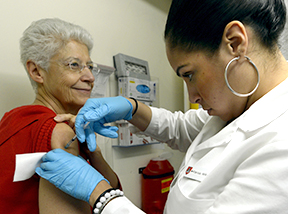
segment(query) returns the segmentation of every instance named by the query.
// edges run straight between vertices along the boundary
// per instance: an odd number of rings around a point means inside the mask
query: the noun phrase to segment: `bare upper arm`
[[[60,148],[67,151],[68,152],[75,155],[79,155],[79,151],[78,142],[77,138],[67,149],[64,148],[69,141],[75,136],[75,133],[71,127],[65,123],[57,123],[53,131],[51,139],[51,148],[53,149]]]
[[[50,213],[61,214],[91,214],[91,209],[89,204],[83,201],[74,198],[63,192],[59,189],[57,188],[48,181],[42,178],[40,179],[39,188],[39,213],[42,214],[52,214]]]
[[[42,178],[41,177],[39,187],[39,212],[42,214],[49,213],[59,213],[63,214],[67,213],[71,214],[72,213],[78,214],[91,213],[90,205],[87,203],[74,198],[63,192],[57,188],[49,182]],[[63,149],[72,154],[77,155],[79,154],[78,141],[76,140],[66,149],[64,149],[65,145],[73,138],[75,134],[71,127],[64,123],[57,123],[53,131],[51,139],[51,148],[54,149],[59,148]]]

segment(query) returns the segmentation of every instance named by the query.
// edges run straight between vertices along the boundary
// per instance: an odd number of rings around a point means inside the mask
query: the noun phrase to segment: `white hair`
[[[50,59],[62,48],[70,41],[73,40],[82,43],[86,45],[90,54],[93,47],[93,40],[89,32],[80,26],[70,23],[64,21],[57,18],[49,18],[45,19],[42,19],[34,22],[25,30],[21,39],[20,40],[20,49],[21,61],[27,72],[26,63],[29,59],[45,70],[48,71]],[[36,82],[32,80],[28,73],[28,75],[34,90],[37,90],[37,86]]]

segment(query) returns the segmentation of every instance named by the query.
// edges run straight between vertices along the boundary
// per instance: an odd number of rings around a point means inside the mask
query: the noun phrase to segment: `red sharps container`
[[[147,166],[142,172],[142,181],[141,179],[142,185],[142,210],[148,214],[162,214],[164,209],[165,204],[170,189],[170,185],[174,177],[174,169],[167,159],[156,158],[149,161]]]

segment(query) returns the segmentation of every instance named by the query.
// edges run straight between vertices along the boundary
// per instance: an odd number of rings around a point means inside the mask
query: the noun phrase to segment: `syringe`
[[[77,139],[77,135],[75,133],[75,136],[68,142],[64,148],[66,149]],[[87,129],[86,128],[89,124],[91,122],[87,122],[83,127],[83,129]]]

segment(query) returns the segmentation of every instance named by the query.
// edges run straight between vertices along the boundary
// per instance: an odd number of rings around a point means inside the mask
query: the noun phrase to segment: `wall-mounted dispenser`
[[[91,93],[91,98],[109,97],[108,85],[109,83],[109,77],[115,70],[115,68],[110,66],[102,65],[97,63],[98,67],[99,67],[100,71],[95,73],[96,72],[92,71],[93,76],[95,77],[94,86]]]
[[[119,53],[113,57],[114,59],[114,64],[116,69],[115,74],[118,79],[118,95],[126,97],[132,97],[146,104],[147,105],[151,106],[156,97],[157,81],[151,81],[149,69],[147,61]],[[130,131],[135,127],[125,121],[119,121],[119,146],[130,146],[142,144],[148,144],[156,141],[149,137],[136,135]]]

